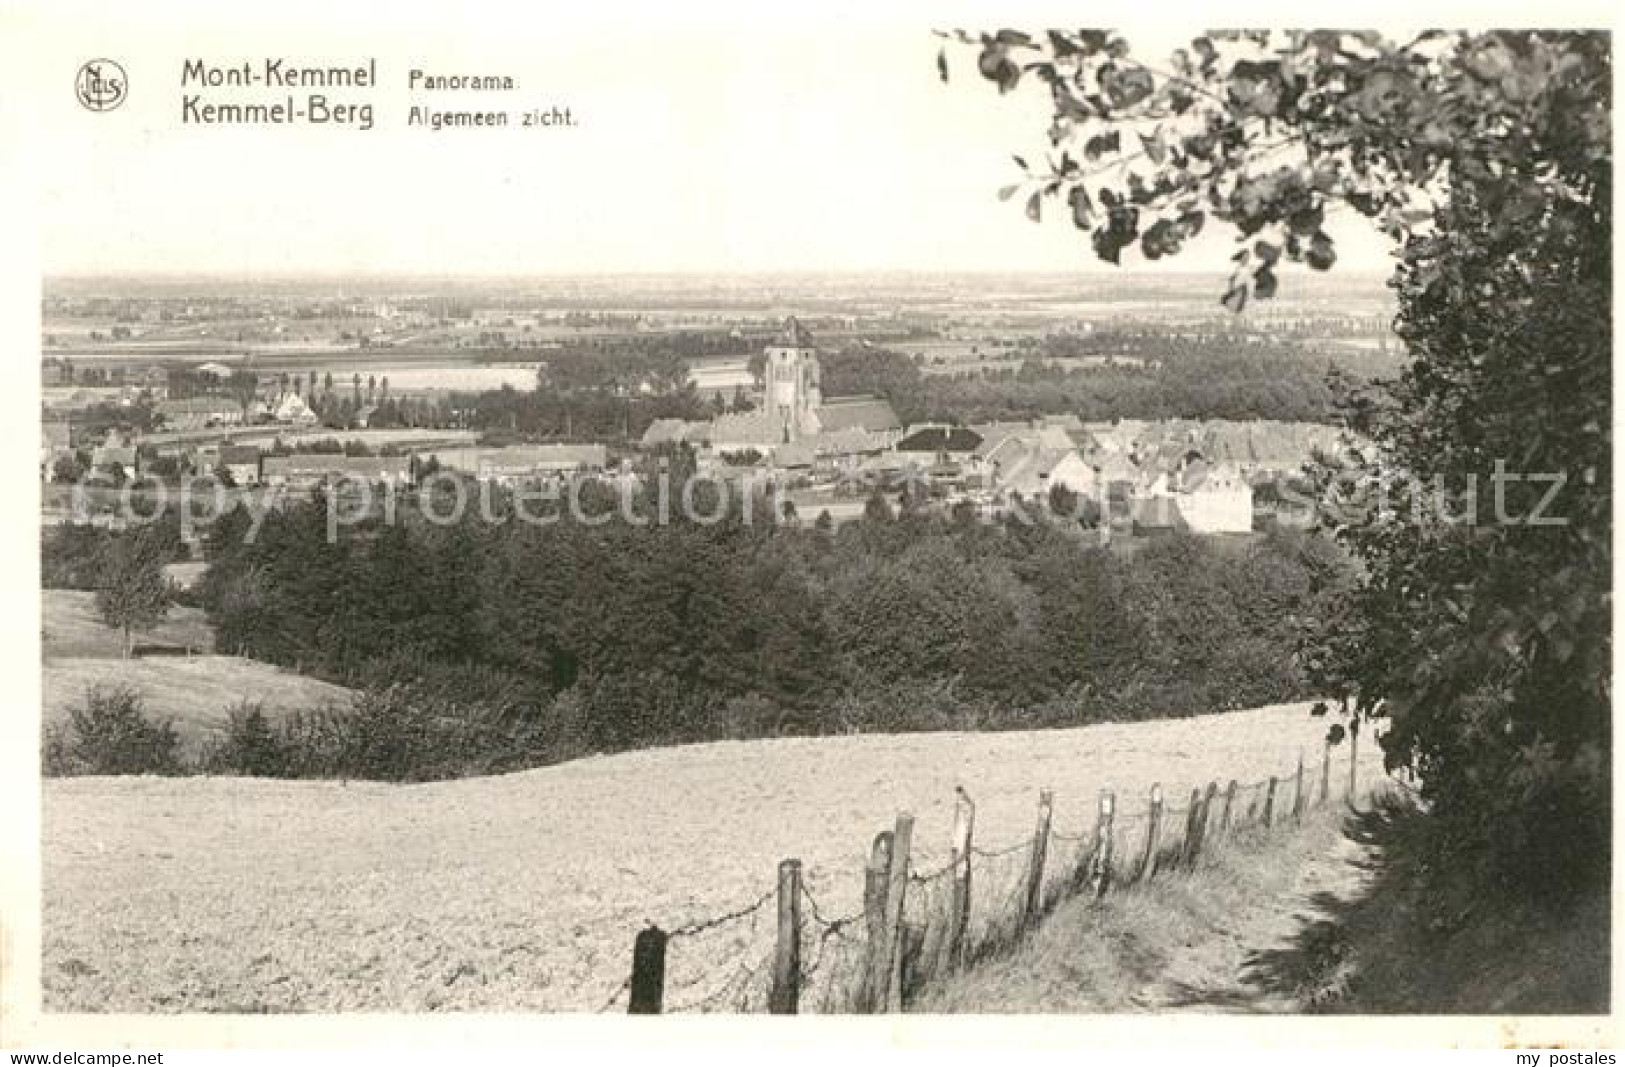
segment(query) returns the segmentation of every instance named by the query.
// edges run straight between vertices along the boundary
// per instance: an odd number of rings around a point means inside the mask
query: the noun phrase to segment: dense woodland
[[[1347,560],[1331,541],[1314,535],[1280,532],[1226,545],[1174,535],[1127,554],[1098,547],[1093,533],[1067,520],[997,524],[906,511],[840,527],[775,525],[764,511],[707,526],[683,521],[664,526],[498,523],[361,525],[327,545],[325,507],[317,500],[269,515],[253,544],[245,541],[246,513],[232,513],[210,535],[213,563],[200,591],[221,651],[252,656],[359,688],[411,718],[387,766],[345,769],[385,777],[427,777],[530,765],[597,751],[708,739],[875,730],[1030,727],[1190,714],[1305,696],[1298,646],[1329,600],[1352,581]]]

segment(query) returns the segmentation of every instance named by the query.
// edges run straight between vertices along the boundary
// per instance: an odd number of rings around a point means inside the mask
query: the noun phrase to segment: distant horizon
[[[936,277],[974,277],[1003,276],[1059,278],[1073,276],[1096,278],[1204,277],[1226,273],[1223,269],[1123,266],[1108,270],[1055,268],[906,268],[898,267],[717,269],[621,269],[617,268],[507,272],[388,270],[351,270],[328,268],[255,270],[240,272],[217,268],[170,270],[120,269],[91,271],[61,270],[42,272],[42,281],[138,279],[270,279],[283,280],[309,278],[362,277],[395,278],[415,280],[473,280],[478,281],[571,278],[677,278],[901,276]],[[1302,270],[1305,277],[1387,277],[1392,272],[1366,266],[1319,272]]]

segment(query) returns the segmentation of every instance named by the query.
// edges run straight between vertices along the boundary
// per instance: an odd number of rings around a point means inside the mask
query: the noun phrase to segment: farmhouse
[[[710,441],[712,423],[704,421],[691,421],[673,418],[654,420],[645,432],[641,441],[642,447],[649,449],[686,443],[702,445]]]
[[[484,480],[508,482],[518,479],[589,473],[603,470],[608,464],[607,448],[601,444],[546,444],[542,445],[518,445],[501,448],[464,448],[440,449],[425,454],[424,459],[433,458],[441,467],[473,474]]]
[[[1039,447],[1024,449],[998,468],[994,483],[996,490],[1029,498],[1046,496],[1055,485],[1063,486],[1077,494],[1091,496],[1098,493],[1102,484],[1096,471],[1075,449],[1059,450]]]
[[[115,433],[110,435],[104,443],[92,450],[92,467],[98,471],[110,471],[117,469],[127,478],[135,478],[139,471],[139,457],[136,447]]]
[[[185,431],[240,424],[244,421],[244,410],[234,399],[219,397],[196,397],[177,400],[162,400],[156,406],[156,410],[170,429]]]
[[[948,461],[964,461],[972,459],[983,442],[983,438],[973,430],[958,426],[934,425],[924,425],[909,428],[908,434],[896,443],[896,452],[917,455],[924,454],[933,455]]]
[[[160,365],[153,365],[142,369],[128,371],[125,378],[126,384],[148,393],[155,399],[163,399],[169,395],[170,377],[168,369]]]
[[[222,471],[230,477],[231,482],[239,486],[253,485],[260,481],[261,451],[256,445],[224,445],[220,447],[218,459],[215,466],[215,471]]]
[[[263,459],[261,477],[265,485],[307,488],[343,481],[405,485],[411,482],[411,460],[407,457],[356,457],[333,454],[301,454],[289,456],[268,456]]]
[[[1201,533],[1237,533],[1251,531],[1253,519],[1253,490],[1235,467],[1195,463],[1186,467],[1180,477],[1178,498],[1180,511],[1193,531]]]
[[[299,426],[313,426],[321,420],[301,396],[293,392],[286,392],[275,398],[270,405],[272,416],[277,422]]]

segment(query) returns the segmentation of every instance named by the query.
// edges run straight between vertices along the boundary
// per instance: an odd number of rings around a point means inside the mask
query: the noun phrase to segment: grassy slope
[[[99,658],[61,659],[47,662],[43,668],[44,720],[47,724],[67,721],[69,707],[81,702],[91,686],[129,685],[138,691],[151,718],[172,720],[183,743],[194,742],[225,726],[228,709],[245,700],[262,702],[266,714],[273,717],[329,705],[345,706],[352,691],[264,663],[236,657],[214,655],[130,660]]]
[[[1325,730],[1301,705],[1176,720],[1035,732],[878,735],[715,743],[630,752],[509,775],[411,786],[223,779],[84,778],[46,781],[43,789],[45,1003],[53,1010],[213,1010],[254,1007],[282,1010],[597,1010],[624,978],[633,934],[649,921],[672,927],[733,911],[771,889],[779,860],[796,856],[826,918],[861,913],[863,867],[872,839],[902,809],[915,813],[915,857],[922,872],[946,862],[957,783],[976,797],[978,841],[991,850],[1031,836],[1038,788],[1055,789],[1055,830],[1073,835],[1092,826],[1098,789],[1116,787],[1125,813],[1139,812],[1152,781],[1177,797],[1217,776],[1251,779],[1289,767]],[[772,949],[771,909],[760,923],[735,923],[674,946],[666,965],[673,1004],[692,998],[685,985]]]
[[[1247,830],[1210,850],[1196,873],[1162,876],[1150,883],[1113,892],[1098,903],[1079,898],[1063,903],[1016,948],[923,992],[912,1009],[927,1012],[1030,1012],[1103,1013],[1190,1008],[1202,1010],[1296,1011],[1299,981],[1261,973],[1253,944],[1283,937],[1292,928],[1294,911],[1279,903],[1297,899],[1309,883],[1318,892],[1342,896],[1358,892],[1361,871],[1342,863],[1321,868],[1314,861],[1331,853],[1338,844],[1340,815],[1335,809],[1311,815],[1302,831],[1265,834]]]
[[[95,613],[93,593],[49,590],[43,592],[43,663],[44,722],[65,722],[69,706],[81,700],[90,686],[130,685],[142,694],[147,711],[155,717],[172,720],[185,745],[195,744],[224,725],[228,709],[245,699],[260,701],[271,716],[346,702],[351,694],[347,689],[253,660],[221,655],[168,656],[123,660],[121,634],[102,623]],[[137,642],[213,648],[213,635],[200,610],[175,606],[158,629],[140,636]]]
[[[96,612],[93,593],[63,590],[43,590],[42,595],[42,643],[44,659],[98,657],[117,658],[122,656],[122,634],[104,624]],[[136,635],[136,644],[160,644],[213,650],[213,634],[200,609],[172,605],[164,621],[152,631]]]
[[[1579,1013],[1607,1011],[1608,931],[1607,901],[1594,898],[1566,915],[1545,915],[1490,902],[1482,892],[1467,912],[1443,909],[1441,894],[1423,890],[1413,814],[1390,811],[1353,817],[1334,811],[1316,816],[1301,832],[1237,841],[1194,873],[1113,894],[1097,905],[1078,899],[1063,905],[1012,952],[924,992],[913,1008],[933,1012],[1100,1012],[1145,1011],[1385,1013]]]

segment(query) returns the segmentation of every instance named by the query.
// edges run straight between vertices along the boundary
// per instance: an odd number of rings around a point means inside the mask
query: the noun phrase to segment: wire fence
[[[988,846],[971,837],[975,803],[961,790],[954,852],[948,862],[915,871],[906,844],[913,820],[902,814],[895,832],[882,833],[867,872],[863,910],[834,915],[820,894],[835,897],[832,886],[815,892],[794,859],[781,864],[778,884],[733,910],[667,931],[652,927],[640,934],[632,972],[600,1009],[666,1013],[773,1012],[851,1013],[896,1010],[933,982],[1011,947],[1031,925],[1069,897],[1094,895],[1196,868],[1202,859],[1237,841],[1255,841],[1280,828],[1296,826],[1309,811],[1342,801],[1352,805],[1370,783],[1352,749],[1342,785],[1332,782],[1329,751],[1316,765],[1249,782],[1211,782],[1168,804],[1157,787],[1137,811],[1122,810],[1135,801],[1103,793],[1095,825],[1062,829],[1050,825],[1051,794],[1041,793],[1038,824],[1030,837]],[[660,947],[643,954],[646,937]]]

